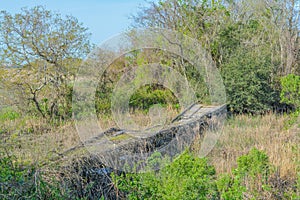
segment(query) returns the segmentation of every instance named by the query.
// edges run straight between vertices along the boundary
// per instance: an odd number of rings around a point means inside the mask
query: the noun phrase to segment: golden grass
[[[29,119],[24,122],[28,128],[35,128],[34,133],[20,133],[17,131],[13,132],[9,137],[5,136],[5,137],[1,142],[1,148],[7,151],[9,155],[13,155],[20,161],[22,161],[28,164],[42,165],[46,164],[51,160],[58,156],[62,152],[67,149],[72,147],[79,143],[79,137],[74,126],[73,122],[69,122],[62,126],[58,128],[53,128],[42,119]]]
[[[131,112],[130,115],[131,119],[133,120],[136,125],[142,128],[146,128],[146,127],[151,125],[151,119],[149,115],[150,114],[140,110],[135,110],[135,112]],[[112,116],[104,115],[100,115],[98,116],[100,127],[104,130],[106,130],[112,127],[118,127],[115,121]],[[170,106],[168,106],[165,108],[166,118],[166,123],[168,123],[177,116],[179,112],[175,109]]]
[[[287,117],[273,114],[268,114],[263,116],[250,116],[244,115],[236,116],[226,122],[221,135],[214,149],[209,153],[208,157],[212,164],[215,166],[217,173],[231,173],[231,169],[236,166],[236,161],[238,157],[246,153],[254,147],[260,150],[265,150],[271,162],[282,176],[291,176],[295,177],[299,168],[299,159],[300,161],[299,152],[299,136],[300,131],[296,126],[286,130],[284,126]]]
[[[284,126],[287,117],[273,114],[269,114],[262,116],[254,116],[240,115],[227,120],[223,129],[222,134],[213,150],[209,153],[208,157],[211,163],[215,166],[217,173],[231,173],[231,169],[236,166],[236,161],[238,157],[248,152],[251,148],[255,147],[261,150],[265,150],[270,159],[271,163],[275,166],[282,176],[291,176],[295,177],[299,169],[299,148],[300,134],[299,127],[287,129]],[[43,120],[29,119],[24,122],[24,126],[33,127],[37,130],[41,130],[46,127],[45,133],[39,133],[19,134],[18,132],[14,132],[8,137],[1,138],[1,147],[8,149],[10,154],[15,156],[20,160],[26,161],[28,163],[42,163],[46,164],[51,160],[66,150],[79,144],[80,139],[73,122],[69,122],[58,128],[48,129],[52,127]],[[101,119],[107,128],[112,127],[113,123],[111,119],[107,118],[105,120]],[[144,119],[142,115],[138,115],[134,118]],[[15,123],[13,122],[7,122],[12,127]],[[119,139],[123,137],[122,135],[114,139]]]

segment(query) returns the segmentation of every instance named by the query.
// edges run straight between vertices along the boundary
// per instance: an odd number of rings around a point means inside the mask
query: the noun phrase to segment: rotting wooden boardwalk
[[[176,139],[181,142],[175,145],[185,146],[184,145],[191,142],[197,134],[202,134],[204,129],[212,124],[215,124],[218,119],[223,117],[226,112],[226,105],[214,106],[206,106],[199,104],[193,104],[186,109],[174,118],[169,125],[158,131],[150,134],[147,134],[146,137],[134,137],[135,132],[127,130],[123,130],[116,128],[111,128],[102,133],[83,142],[79,145],[70,149],[63,153],[63,155],[81,148],[85,148],[90,152],[94,154],[108,154],[109,157],[114,158],[119,157],[123,158],[131,154],[145,154],[167,146],[172,140]],[[167,149],[165,151],[172,151],[171,149]],[[177,152],[174,152],[175,155]]]
[[[69,181],[71,174],[71,180],[66,183],[74,184],[76,188],[82,187],[81,182],[77,182],[72,180],[89,180],[95,184],[103,194],[107,194],[112,199],[117,199],[115,191],[111,190],[112,182],[111,173],[120,175],[129,172],[139,172],[147,169],[148,166],[147,161],[152,152],[157,151],[162,152],[162,158],[171,158],[170,161],[183,151],[188,146],[185,144],[191,144],[194,140],[196,136],[200,136],[209,131],[204,131],[208,127],[218,127],[218,121],[223,121],[226,113],[226,105],[216,106],[207,106],[196,104],[190,106],[171,121],[170,125],[152,134],[148,137],[141,138],[129,137],[127,138],[123,136],[133,134],[125,130],[121,130],[116,128],[112,128],[102,133],[98,136],[90,138],[81,144],[68,150],[58,158],[64,157],[68,161],[72,161],[63,164],[63,160],[59,160],[59,165],[62,165],[62,171],[67,173],[66,177]],[[104,135],[118,146],[115,148],[106,141],[102,141]],[[162,167],[163,163],[157,167],[151,168],[151,170],[158,170]],[[64,173],[61,174],[64,178]],[[176,148],[173,148],[175,144]]]

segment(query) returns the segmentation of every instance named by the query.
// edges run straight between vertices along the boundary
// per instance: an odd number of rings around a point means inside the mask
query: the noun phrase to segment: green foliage
[[[95,98],[95,102],[96,110],[98,114],[106,114],[110,113],[111,105],[111,98],[113,89],[112,86],[105,82],[108,82],[103,80],[99,84],[96,91]],[[83,113],[81,112],[80,112],[78,113]]]
[[[300,197],[300,174],[298,171],[298,175],[296,183],[296,191],[291,195],[293,200],[299,199]]]
[[[125,176],[115,177],[115,181],[119,189],[127,193],[129,199],[200,199],[211,199],[216,197],[216,186],[212,180],[214,179],[215,171],[214,167],[208,165],[207,160],[195,157],[186,151],[182,155],[169,165],[157,173],[153,172],[154,171],[141,174],[128,174]]]
[[[28,172],[31,173],[34,169],[22,167],[21,163],[17,161],[15,156],[11,156],[6,153],[7,152],[1,151],[0,154],[0,193],[3,199],[17,199],[23,196],[29,196],[34,194],[35,193],[34,189],[34,185],[31,185],[30,181],[31,182],[33,177],[28,174]]]
[[[102,114],[106,114],[110,113],[111,105],[110,98],[104,97],[102,98],[96,98],[95,102],[96,102],[95,104],[97,113]]]
[[[1,73],[0,82],[8,91],[13,92],[16,105],[27,114],[37,115],[50,120],[55,119],[63,119],[71,117],[70,111],[72,88],[72,84],[78,67],[82,60],[89,52],[91,46],[89,40],[90,35],[85,27],[75,18],[71,16],[62,17],[60,14],[47,10],[41,6],[37,6],[30,9],[24,8],[20,13],[12,14],[5,11],[0,11],[0,59],[5,66],[12,67]],[[13,67],[18,66],[18,73]]]
[[[130,107],[145,110],[149,110],[150,107],[155,104],[165,105],[169,104],[174,106],[178,103],[176,98],[171,91],[157,85],[147,85],[143,87],[142,87],[133,94],[130,99],[129,104]]]
[[[213,197],[215,194],[214,190],[215,186],[212,181],[213,177],[215,174],[215,170],[213,166],[208,165],[207,160],[198,158],[186,152],[168,166],[162,169],[161,174],[161,178],[162,182],[161,184],[161,188],[163,195],[163,199],[205,199]]]
[[[24,127],[21,127],[21,124],[14,125],[13,121],[19,119],[21,116],[22,115],[13,108],[11,107],[3,107],[5,108],[0,108],[0,135],[3,134],[15,131],[15,130],[20,127],[22,128]]]
[[[214,44],[212,49],[214,53],[213,56],[218,60],[223,59],[218,64],[221,71],[225,86],[230,110],[236,113],[263,113],[263,112],[271,109],[277,103],[279,103],[279,97],[278,92],[275,88],[275,84],[273,76],[276,67],[272,61],[272,55],[269,50],[269,44],[257,42],[259,45],[253,47],[246,42],[250,40],[257,41],[256,34],[263,30],[262,24],[259,21],[252,19],[246,22],[232,22],[221,30],[213,44]]]
[[[0,182],[5,183],[3,182],[12,181],[18,181],[16,182],[22,181],[22,177],[24,173],[25,172],[21,170],[17,170],[16,168],[17,163],[15,163],[12,161],[16,158],[13,156],[8,156],[3,152],[1,152],[0,157],[1,158],[0,161]]]
[[[227,200],[238,199],[242,199],[243,195],[243,194],[246,190],[246,188],[242,183],[241,179],[238,177],[231,177],[230,175],[226,174],[222,174],[216,181],[217,188],[219,192],[221,199]]]
[[[160,171],[149,171],[145,173],[137,174],[124,174],[120,176],[113,175],[113,180],[116,186],[120,191],[125,193],[129,199],[222,199],[227,200],[238,199],[242,199],[246,196],[256,199],[263,199],[271,196],[278,197],[278,192],[283,189],[274,187],[271,177],[273,177],[271,164],[269,163],[269,159],[265,152],[254,148],[248,153],[237,158],[237,166],[233,171],[232,175],[226,174],[215,175],[215,171],[214,167],[209,165],[206,159],[197,158],[189,152],[184,152],[181,156],[165,167],[162,167]],[[166,163],[159,153],[156,153],[150,160],[151,166],[157,166],[159,162]],[[292,197],[298,194],[293,190],[286,194],[286,196]]]
[[[290,59],[283,59],[283,55],[291,49],[287,50],[282,45],[282,41],[289,41],[281,33],[284,28],[277,24],[280,20],[283,26],[288,20],[283,17],[278,16],[278,12],[265,6],[268,5],[255,0],[249,2],[249,4],[244,1],[240,2],[232,1],[225,3],[221,1],[205,1],[189,0],[175,1],[168,0],[150,4],[150,8],[146,8],[134,18],[137,25],[142,27],[155,26],[167,28],[174,30],[197,39],[210,54],[220,70],[221,70],[228,98],[228,103],[230,110],[236,113],[250,113],[254,114],[263,113],[272,109],[280,104],[278,81],[279,77],[291,68],[296,68],[299,62],[297,51],[292,55],[295,61],[292,66],[286,66],[291,64],[286,62]],[[283,7],[279,1],[271,5],[275,7]],[[190,68],[187,68],[186,74],[190,73]],[[291,11],[283,9],[283,13]],[[279,21],[272,20],[281,18]],[[288,43],[286,48],[290,48]],[[291,30],[295,30],[290,26]],[[282,48],[274,48],[280,46]]]
[[[62,189],[57,182],[53,181],[53,183],[46,182],[40,175],[35,167],[27,164],[23,162],[18,161],[15,156],[8,155],[8,153],[4,151],[0,151],[0,198],[5,200],[18,199],[66,199],[67,197],[64,193]]]
[[[14,109],[10,108],[4,108],[0,110],[0,121],[3,121],[1,122],[8,120],[14,120],[20,117],[21,116],[20,113],[16,112]]]
[[[226,174],[220,175],[216,183],[222,199],[230,200],[231,199],[242,199],[244,194],[247,193],[258,198],[262,196],[265,192],[269,192],[270,186],[268,180],[270,176],[270,166],[271,168],[268,158],[264,151],[260,151],[255,148],[253,148],[248,154],[241,156],[237,159],[237,168],[233,169],[233,175],[231,176]]]
[[[254,58],[252,57],[254,56],[250,50],[238,49],[229,59],[227,63],[223,65],[222,72],[226,89],[228,97],[229,105],[230,110],[239,113],[261,113],[268,110],[272,109],[272,105],[275,104],[278,98],[277,93],[272,87],[271,76],[270,60],[265,57],[267,56],[258,56]]]
[[[288,128],[292,126],[299,118],[300,114],[300,76],[294,74],[290,74],[286,76],[285,76],[280,79],[281,87],[282,87],[280,95],[281,101],[283,103],[289,104],[295,108],[295,111],[290,114],[289,116],[289,120],[286,121],[286,127]]]
[[[208,164],[206,159],[196,157],[187,151],[182,154],[172,162],[167,159],[162,157],[160,153],[155,152],[148,162],[149,169],[157,168],[157,165],[166,166],[157,171],[152,170],[139,174],[111,174],[114,186],[122,197],[124,195],[129,199],[204,199],[221,199],[225,200],[238,199],[243,199],[246,195],[254,199],[263,199],[267,197],[272,197],[273,194],[278,197],[278,190],[282,191],[282,188],[270,188],[275,186],[269,180],[272,175],[270,170],[271,166],[265,153],[254,148],[247,154],[242,156],[237,159],[237,166],[233,171],[232,175],[222,174],[216,176],[214,167]],[[46,181],[40,175],[38,170],[27,164],[21,163],[13,156],[8,156],[7,153],[1,152],[0,163],[0,191],[1,199],[21,199],[25,198],[34,199],[77,199],[82,198],[82,194],[69,187],[54,180]],[[84,187],[84,194],[93,196],[100,196],[96,194],[93,194],[96,184],[103,184],[97,182],[97,178],[93,176],[93,181],[89,181],[85,179],[75,181],[79,188],[83,186],[76,181],[83,181]],[[299,176],[295,183],[296,189],[289,190],[283,194],[286,198],[297,199],[299,196]],[[85,197],[89,200],[89,196]],[[73,178],[78,175],[75,174]]]
[[[270,172],[270,168],[269,159],[265,152],[259,150],[255,148],[253,148],[249,153],[238,158],[237,161],[238,166],[234,171],[235,175],[240,176],[249,176],[253,178],[260,174],[260,176],[261,174],[263,179],[265,179],[269,176]]]
[[[234,178],[235,181],[240,181],[244,189],[244,192],[250,193],[254,197],[258,198],[269,192],[271,187],[269,183],[269,180],[271,172],[271,165],[268,157],[264,151],[260,151],[254,147],[248,154],[241,156],[237,159],[237,168],[233,170]]]
[[[298,76],[294,74],[289,74],[289,75],[282,77],[281,80],[280,79],[282,89],[280,94],[281,102],[295,106],[296,109],[300,109],[300,76]]]

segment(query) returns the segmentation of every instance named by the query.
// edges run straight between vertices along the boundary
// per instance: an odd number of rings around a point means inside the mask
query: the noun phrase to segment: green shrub
[[[237,113],[250,113],[255,114],[262,113],[266,111],[271,110],[273,105],[274,105],[279,101],[278,92],[274,89],[272,85],[274,84],[271,77],[272,71],[270,59],[268,59],[268,55],[264,55],[256,56],[252,54],[252,50],[244,49],[236,49],[236,52],[229,57],[226,63],[222,66],[221,70],[224,82],[226,88],[226,92],[228,99],[228,105],[231,111]]]
[[[0,111],[0,121],[13,120],[14,120],[20,117],[20,113],[16,112],[13,108],[5,108],[1,110]]]
[[[178,103],[176,98],[170,90],[166,89],[161,86],[157,85],[147,85],[143,87],[142,87],[135,92],[131,97],[129,102],[129,106],[133,108],[136,108],[145,110],[149,110],[149,109],[152,105],[157,104],[165,105],[170,104],[174,106]]]
[[[18,161],[17,157],[8,155],[5,151],[0,151],[0,199],[5,199],[9,200],[14,199],[64,199],[67,197],[63,193],[57,182],[49,183],[43,180],[43,179],[36,168],[23,162]]]
[[[237,168],[233,170],[234,178],[241,181],[241,185],[245,186],[245,192],[254,197],[255,199],[264,197],[266,195],[271,194],[271,186],[269,182],[272,167],[269,161],[269,159],[265,152],[257,149],[253,148],[248,154],[240,156],[237,160]]]
[[[261,199],[283,197],[282,191],[289,192],[284,195],[291,197],[295,197],[299,194],[292,189],[292,185],[284,189],[279,186],[274,185],[271,178],[274,177],[269,159],[265,152],[254,148],[248,153],[237,158],[237,167],[233,170],[232,175],[226,174],[221,174],[216,177],[214,167],[209,165],[206,159],[198,158],[185,151],[180,157],[176,159],[170,164],[158,171],[150,171],[146,173],[138,174],[124,174],[120,176],[113,176],[114,183],[118,189],[130,199],[209,199],[238,200],[247,197],[254,199]],[[151,166],[157,166],[158,162],[165,162],[158,152],[150,160]],[[277,195],[281,192],[281,196]]]
[[[242,176],[249,176],[253,178],[257,176],[258,174],[262,175],[263,178],[267,178],[269,176],[270,172],[270,165],[268,156],[262,151],[257,150],[259,149],[254,148],[247,154],[239,157],[237,160],[238,167],[235,170],[235,175]]]
[[[281,83],[281,87],[282,87],[280,95],[281,101],[283,103],[289,104],[295,108],[295,111],[293,112],[289,115],[289,119],[286,122],[286,127],[288,128],[292,125],[298,120],[300,113],[300,76],[295,75],[293,74],[289,74],[289,75],[282,77],[280,81]]]
[[[30,172],[30,174],[33,169],[29,168],[25,168],[17,161],[16,157],[8,155],[8,154],[4,152],[0,152],[0,190],[1,198],[4,199],[17,199],[23,196],[29,195],[33,195],[35,193],[34,190],[34,185],[29,183],[32,181],[29,179],[33,178],[27,173]]]
[[[207,160],[195,157],[186,151],[182,155],[169,165],[156,173],[153,171],[141,174],[127,174],[119,177],[115,176],[115,182],[120,190],[124,191],[129,199],[185,199],[189,200],[194,199],[214,199],[217,195],[216,190],[216,186],[213,180],[214,180],[215,170],[213,166],[208,165]]]
[[[289,74],[289,75],[282,77],[281,80],[280,79],[282,89],[280,94],[281,102],[295,106],[296,110],[300,108],[300,76],[298,76],[294,74]]]
[[[222,174],[216,181],[216,183],[221,200],[222,199],[227,200],[238,199],[242,199],[243,195],[243,194],[246,190],[246,187],[242,185],[241,179],[238,176],[232,177],[230,175],[226,174]]]

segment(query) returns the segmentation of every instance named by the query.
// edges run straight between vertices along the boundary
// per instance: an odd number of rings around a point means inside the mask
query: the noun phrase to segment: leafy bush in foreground
[[[143,174],[128,174],[119,177],[115,175],[115,180],[118,188],[126,193],[129,199],[200,199],[210,199],[216,197],[216,186],[213,180],[215,174],[215,170],[213,166],[208,165],[207,160],[195,157],[189,153],[185,152],[177,159],[173,163],[156,173],[151,171]]]
[[[118,189],[126,194],[128,199],[216,199],[222,199],[227,200],[248,198],[249,199],[265,199],[269,198],[282,199],[289,197],[296,199],[297,195],[297,191],[286,188],[283,192],[279,194],[280,186],[273,183],[275,174],[272,174],[272,168],[268,157],[265,153],[254,148],[247,154],[242,156],[237,159],[237,166],[233,171],[232,175],[226,174],[221,174],[217,177],[215,173],[215,168],[208,164],[207,160],[202,158],[198,158],[187,152],[184,153],[172,163],[158,172],[149,172],[141,174],[130,174],[119,176],[113,176],[114,182]],[[293,186],[288,187],[293,188]]]

